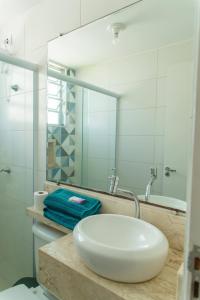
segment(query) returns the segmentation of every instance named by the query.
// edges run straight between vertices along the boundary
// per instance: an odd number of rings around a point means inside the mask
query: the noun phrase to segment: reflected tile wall
[[[96,84],[122,95],[119,101],[118,137],[117,160],[117,172],[120,178],[120,186],[132,190],[136,193],[141,194],[145,193],[146,186],[150,178],[150,167],[158,167],[158,178],[152,188],[152,193],[159,194],[163,194],[163,182],[165,159],[164,155],[166,134],[165,129],[165,124],[167,101],[167,79],[168,69],[177,64],[181,64],[187,62],[192,62],[192,40],[178,42],[158,49],[149,50],[139,53],[134,53],[125,57],[114,59],[110,62],[104,62],[98,65],[80,68],[77,73],[80,79]],[[184,199],[181,189],[177,198]],[[165,189],[165,194],[171,196],[170,191]],[[102,116],[102,120],[107,118]],[[95,138],[93,143],[96,143]]]

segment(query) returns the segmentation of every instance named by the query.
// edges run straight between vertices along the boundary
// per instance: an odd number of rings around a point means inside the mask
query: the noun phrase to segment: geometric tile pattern
[[[66,83],[65,88],[66,89],[65,93],[66,101],[64,102],[64,106],[62,110],[64,114],[64,124],[57,126],[48,124],[48,140],[52,140],[56,141],[56,147],[55,156],[56,166],[52,167],[53,168],[48,168],[47,172],[47,176],[48,180],[52,181],[68,183],[73,183],[75,174],[75,164],[76,148],[75,150],[76,142],[75,138],[76,130],[76,93],[74,84]],[[76,75],[73,69],[67,69],[67,75],[73,77]]]

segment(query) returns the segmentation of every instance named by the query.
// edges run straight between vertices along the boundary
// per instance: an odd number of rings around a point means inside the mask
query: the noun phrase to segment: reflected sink
[[[185,201],[175,198],[159,195],[150,195],[150,200],[149,198],[148,202],[155,204],[156,204],[167,207],[179,210],[186,211],[187,206]],[[143,201],[147,201],[145,200],[145,195],[138,195],[138,198]]]
[[[89,268],[96,273],[106,278],[116,281],[133,283],[146,281],[158,275],[165,263],[168,252],[168,241],[162,232],[154,226],[142,220],[126,216],[111,214],[101,214],[88,217],[80,221],[76,226],[73,233],[74,242],[79,255],[88,267]]]

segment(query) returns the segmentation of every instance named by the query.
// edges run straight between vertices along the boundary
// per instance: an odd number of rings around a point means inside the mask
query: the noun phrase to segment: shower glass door
[[[51,76],[48,77],[48,116],[47,133],[48,137],[47,160],[47,179],[50,181],[64,183],[102,191],[109,192],[109,176],[115,174],[116,164],[117,106],[117,98],[104,90],[88,85],[74,79],[70,83],[69,77],[61,76],[54,72],[50,72]]]
[[[33,251],[31,225],[31,219],[26,216],[26,207],[32,205],[33,193],[33,100],[34,96],[33,71],[15,65],[0,61],[0,290],[4,289],[11,286],[17,281],[23,277],[32,276],[33,272]]]

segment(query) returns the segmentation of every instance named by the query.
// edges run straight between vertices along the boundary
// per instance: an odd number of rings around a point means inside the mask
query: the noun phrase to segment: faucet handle
[[[118,187],[119,183],[119,176],[115,176],[115,180],[113,189],[113,193],[116,194],[117,192]]]
[[[156,178],[157,178],[157,168],[151,168],[150,171],[151,175]]]
[[[165,166],[165,175],[166,177],[170,177],[171,173],[175,173],[177,171],[175,169],[171,169],[171,168],[167,166],[166,168]]]

